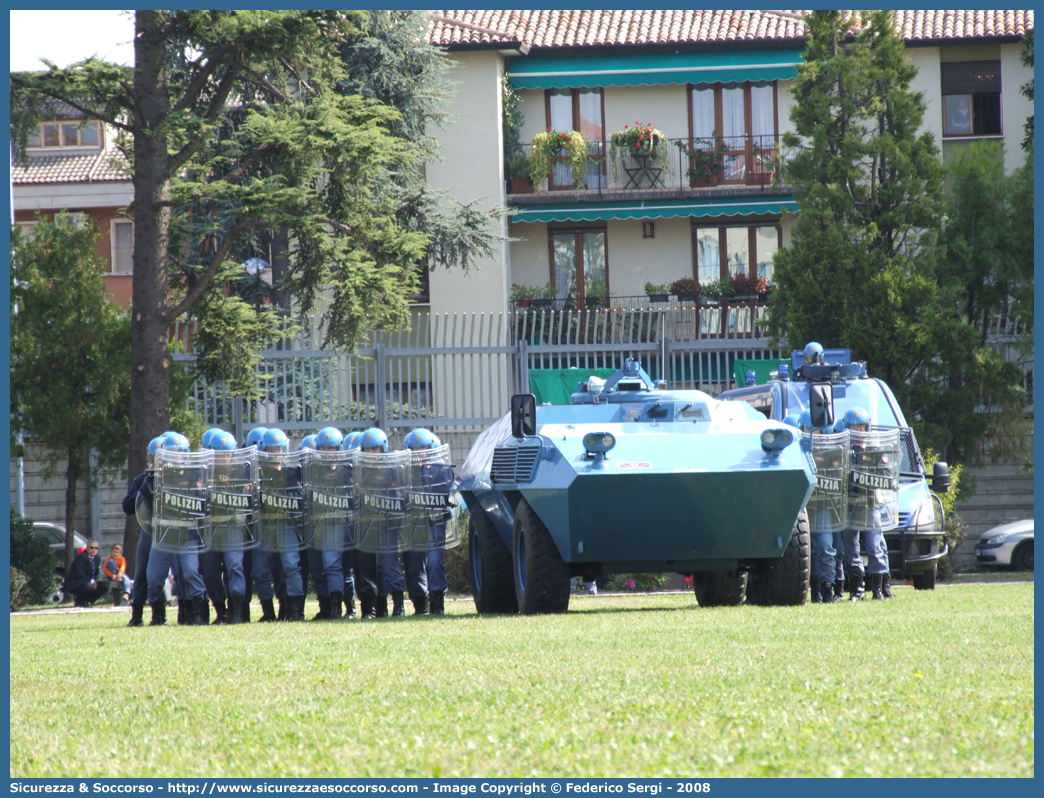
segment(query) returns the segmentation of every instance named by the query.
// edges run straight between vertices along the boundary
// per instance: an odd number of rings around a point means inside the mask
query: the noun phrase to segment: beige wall
[[[690,218],[665,218],[654,220],[655,239],[643,239],[642,220],[617,220],[608,222],[608,256],[611,293],[617,296],[640,296],[645,294],[644,286],[646,282],[660,284],[674,281],[680,278],[693,276]]]
[[[668,85],[664,86],[608,87],[604,91],[606,139],[614,132],[623,130],[625,125],[634,126],[636,122],[649,123],[670,138],[687,138],[689,134],[687,114],[688,108],[685,85]]]
[[[935,47],[906,48],[907,60],[917,68],[917,74],[911,83],[911,89],[922,94],[927,105],[920,132],[928,131],[933,135],[937,146],[942,150],[943,116],[941,97],[940,49]]]
[[[1033,71],[1022,64],[1021,60],[1022,44],[1007,44],[1000,47],[1002,86],[1001,102],[1002,106],[1002,131],[1004,135],[1005,159],[1005,170],[1010,173],[1025,163],[1025,153],[1020,146],[1024,135],[1024,125],[1028,116],[1033,114],[1033,103],[1020,93],[1020,87],[1033,78]]]
[[[443,128],[431,132],[438,141],[443,161],[429,164],[427,171],[428,180],[434,186],[448,190],[460,202],[478,201],[480,207],[503,206],[505,199],[503,178],[500,79],[503,72],[503,59],[497,52],[453,53],[448,78],[456,84],[456,91],[446,110],[450,117]],[[494,311],[505,312],[511,283],[506,244],[499,244],[497,257],[483,260],[466,276],[458,270],[438,270],[430,275],[430,299],[432,313]],[[502,222],[498,232],[506,235],[506,222]]]

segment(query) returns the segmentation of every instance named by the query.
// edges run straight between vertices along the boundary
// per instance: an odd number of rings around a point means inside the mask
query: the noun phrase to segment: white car
[[[988,530],[981,535],[975,547],[975,551],[978,564],[985,567],[1008,566],[1017,571],[1033,571],[1034,545],[1034,519],[1026,519],[994,527]]]

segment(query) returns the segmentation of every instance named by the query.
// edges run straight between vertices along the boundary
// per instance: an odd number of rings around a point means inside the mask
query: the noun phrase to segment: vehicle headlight
[[[778,456],[780,452],[795,439],[791,431],[787,429],[771,429],[761,432],[760,440],[763,451],[773,457]]]
[[[921,532],[926,532],[936,530],[935,506],[934,501],[930,496],[922,501],[915,514],[913,525],[916,531]]]
[[[1002,545],[1008,538],[1008,534],[998,534],[1000,535],[995,535],[986,540],[984,545],[990,547],[994,547]]]
[[[615,438],[611,433],[605,432],[593,432],[585,435],[582,441],[587,457],[593,457],[597,459],[604,459],[606,453],[614,447],[616,442]]]

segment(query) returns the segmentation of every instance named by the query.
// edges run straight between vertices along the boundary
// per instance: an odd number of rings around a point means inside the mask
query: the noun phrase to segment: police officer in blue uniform
[[[300,549],[292,549],[292,540],[280,545],[280,550],[276,552],[283,571],[287,597],[287,606],[286,621],[303,621],[305,596]],[[268,453],[289,453],[289,439],[280,429],[270,428],[265,432],[260,444],[261,451]],[[279,487],[285,487],[289,495],[302,496],[302,477],[300,467],[290,466],[285,469],[284,484]],[[288,536],[295,535],[300,539],[301,531],[298,527],[299,519],[293,516],[287,520],[287,525],[280,534]]]
[[[850,601],[864,600],[866,596],[864,567],[862,562],[861,549],[866,552],[868,559],[867,571],[869,573],[873,599],[884,599],[883,588],[885,578],[889,573],[887,547],[883,532],[879,530],[862,530],[847,529],[844,533],[845,551],[845,562],[850,585]],[[869,413],[862,407],[853,407],[848,410],[843,418],[845,426],[849,431],[866,432],[870,430],[871,419]],[[863,453],[860,446],[852,445],[852,465],[854,469]]]
[[[833,544],[833,533],[827,532],[811,533],[812,552],[811,557],[811,602],[833,604],[836,600],[832,592],[835,570],[835,563],[838,556]],[[810,411],[806,409],[799,418],[799,426],[802,431],[813,436],[821,434],[823,430],[812,427]]]
[[[200,563],[207,596],[215,610],[215,624],[228,624],[227,594],[225,583],[226,577],[224,559],[221,552],[209,550],[200,555]],[[213,450],[212,442],[215,436],[228,435],[225,431],[219,428],[211,428],[202,433],[200,450]]]
[[[342,570],[344,577],[343,599],[344,607],[344,619],[356,619],[355,592],[355,574],[357,567],[358,552],[355,548],[342,553]],[[362,431],[355,430],[349,433],[342,441],[342,450],[351,451],[359,448],[359,443],[362,437]],[[349,466],[349,476],[351,476],[351,470]]]
[[[821,344],[817,342],[809,342],[804,348],[803,352],[804,356],[804,364],[799,366],[795,371],[795,378],[800,378],[804,376],[805,366],[819,364],[823,363],[824,350]]]
[[[244,549],[224,548],[208,551],[204,556],[204,560],[218,577],[211,594],[211,585],[207,582],[207,589],[218,612],[216,623],[240,624],[246,622],[246,600],[247,582],[244,565],[247,553]],[[246,463],[233,466],[237,474],[218,474],[219,470],[229,470],[230,453],[236,449],[235,440],[230,433],[219,431],[210,437],[208,444],[215,454],[215,488],[219,490],[231,475],[242,481],[250,481],[250,466]],[[212,514],[225,520],[224,534],[237,537],[235,541],[224,541],[225,545],[240,543],[246,546],[247,514],[240,510],[221,508],[211,505]],[[219,577],[222,565],[226,574],[229,600],[226,608],[224,597],[226,593]],[[221,595],[220,601],[214,596]]]
[[[128,515],[137,515],[139,523],[139,540],[136,548],[134,581],[132,591],[132,612],[128,627],[140,627],[144,625],[143,614],[148,592],[147,568],[152,542],[151,520],[154,485],[153,478],[156,451],[162,444],[163,436],[158,436],[148,443],[147,452],[146,470],[136,477],[122,502],[123,511]],[[144,505],[141,511],[137,510],[140,503]]]
[[[448,585],[445,572],[444,549],[440,547],[424,552],[405,552],[404,561],[407,565],[407,581],[410,582],[410,569],[418,566],[423,567],[426,577],[427,596],[422,598],[422,603],[415,598],[412,587],[410,593],[417,614],[445,615],[445,597]],[[446,496],[448,514],[448,497],[453,478],[451,465],[434,463],[421,466],[422,487],[431,492]],[[438,436],[422,427],[409,432],[404,441],[405,447],[412,451],[437,449],[442,445]],[[446,542],[446,519],[429,521],[433,541]],[[420,564],[414,565],[414,558],[423,558]],[[420,586],[422,580],[418,579],[413,583]]]
[[[308,551],[311,571],[314,577],[319,610],[312,620],[337,620],[341,618],[341,607],[345,582],[343,568],[344,549],[324,550],[313,545]],[[342,433],[334,427],[324,427],[316,435],[306,437],[302,442],[302,447],[313,448],[318,452],[332,452],[340,450],[344,439]],[[333,486],[343,487],[351,483],[350,466],[346,464],[342,466],[328,466],[323,468],[323,481]]]
[[[262,610],[262,616],[258,622],[275,622],[277,618],[274,607],[274,592],[270,558],[270,553],[260,546],[253,549],[250,554],[253,588],[258,597]],[[251,430],[246,437],[243,448],[254,447],[260,449],[260,444],[268,428],[259,427]]]

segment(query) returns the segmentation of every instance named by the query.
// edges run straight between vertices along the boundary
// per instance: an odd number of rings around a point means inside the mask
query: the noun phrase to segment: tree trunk
[[[66,476],[67,480],[65,503],[65,526],[66,530],[65,551],[65,570],[68,571],[76,554],[74,542],[74,524],[76,505],[76,493],[79,474],[79,465],[76,459],[74,450],[70,448],[67,453],[68,457]]]
[[[172,362],[168,342],[169,329],[167,263],[170,209],[163,204],[169,197],[167,136],[163,126],[168,113],[163,28],[166,15],[160,11],[138,10],[136,16],[134,91],[138,108],[134,118],[134,190],[135,242],[133,260],[131,413],[128,473],[137,476],[144,468],[148,442],[167,429],[169,422],[169,369]],[[137,529],[127,522],[124,537],[125,549],[132,558],[137,542]]]

